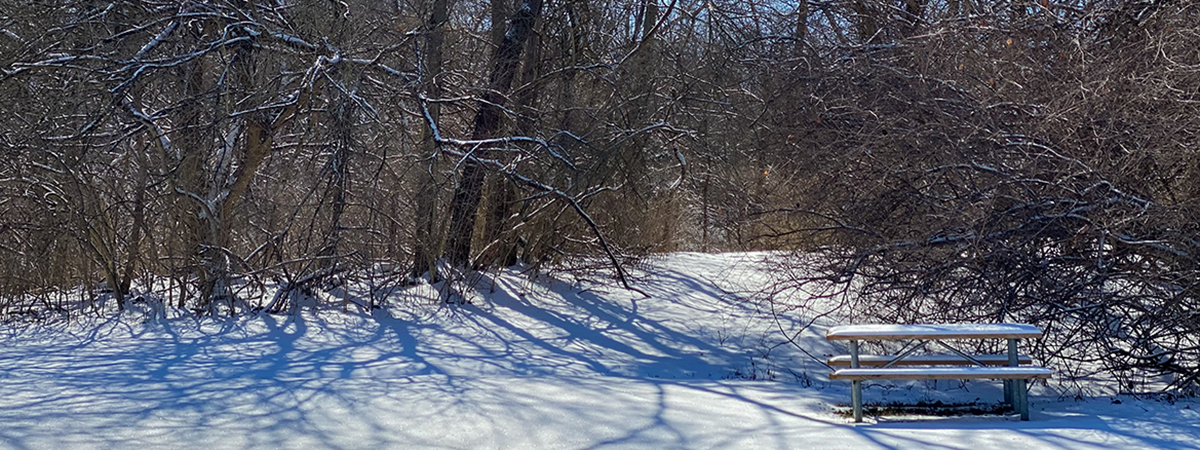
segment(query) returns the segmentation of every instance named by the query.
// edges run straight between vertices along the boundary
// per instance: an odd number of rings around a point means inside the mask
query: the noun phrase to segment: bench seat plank
[[[970,366],[974,364],[958,355],[911,355],[897,362],[892,366],[933,365],[955,365]],[[860,366],[870,367],[875,366],[882,366],[894,359],[895,355],[860,355],[859,360]],[[1007,366],[1009,362],[1007,355],[971,355],[980,362],[992,366]],[[830,366],[847,367],[851,366],[851,357],[847,355],[838,355],[828,359],[827,362]],[[1018,355],[1018,365],[1032,365],[1032,358],[1027,355]]]
[[[952,339],[1005,339],[1038,338],[1043,337],[1043,332],[1036,326],[1024,324],[996,323],[998,324],[910,324],[906,325],[882,324],[837,326],[829,329],[826,335],[826,340],[906,340],[929,339],[941,340]]]
[[[1042,367],[975,367],[923,368],[897,368],[893,367],[884,369],[865,368],[837,370],[830,375],[831,380],[902,379],[1033,379],[1049,379],[1052,373],[1050,369]]]

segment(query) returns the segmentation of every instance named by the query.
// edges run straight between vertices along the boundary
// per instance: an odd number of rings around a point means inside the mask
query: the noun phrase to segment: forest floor
[[[830,382],[820,359],[840,351],[821,337],[836,319],[822,319],[803,329],[803,323],[780,321],[751,293],[769,281],[758,254],[707,255],[680,253],[654,259],[642,267],[636,286],[645,294],[568,277],[531,279],[513,270],[485,276],[461,304],[447,305],[435,286],[421,285],[390,293],[383,308],[306,307],[287,315],[254,314],[214,318],[169,311],[165,318],[151,318],[145,310],[93,313],[68,321],[0,324],[0,449],[202,448],[375,449],[381,448],[516,449],[650,448],[827,449],[1095,449],[1196,448],[1200,445],[1200,401],[1067,395],[1055,382],[1032,387],[1032,421],[1022,422],[1012,415],[882,415],[856,425],[843,415],[849,400],[848,382]],[[996,405],[1002,395],[998,382],[868,382],[864,399],[869,403]],[[801,331],[793,346],[778,330]],[[353,297],[366,287],[352,287],[342,294]]]

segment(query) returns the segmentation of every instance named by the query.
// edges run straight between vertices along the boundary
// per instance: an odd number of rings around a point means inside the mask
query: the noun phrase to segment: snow
[[[307,308],[295,315],[198,318],[177,312],[162,320],[133,312],[92,314],[73,322],[36,325],[0,324],[0,449],[198,448],[211,449],[508,448],[559,449],[606,448],[813,448],[846,449],[964,448],[975,450],[1022,448],[1093,449],[1196,448],[1200,440],[1200,416],[1195,399],[1171,401],[1117,397],[1075,399],[1060,395],[1054,380],[1036,385],[1030,397],[1032,420],[1024,423],[1011,416],[882,416],[857,425],[838,413],[849,402],[849,382],[828,381],[829,369],[783,341],[776,328],[794,329],[800,317],[777,322],[750,290],[769,282],[769,272],[756,264],[765,254],[672,254],[651,261],[636,285],[650,297],[603,284],[564,278],[531,280],[515,271],[486,276],[470,296],[471,304],[447,305],[437,300],[436,286],[422,285],[394,293],[383,310]],[[995,402],[1002,398],[1000,382],[887,381],[863,383],[865,402]],[[817,358],[845,351],[823,337],[831,322],[818,322],[796,340]],[[367,295],[351,286],[351,296]]]
[[[971,361],[957,355],[949,354],[923,354],[919,356],[908,356],[894,363],[898,365],[905,365],[909,364],[920,365],[936,364],[947,365],[972,365]],[[859,355],[860,365],[865,366],[881,366],[891,362],[895,359],[895,355]],[[1009,364],[1008,355],[993,354],[991,355],[971,355],[974,359],[985,364],[1005,366]],[[827,360],[828,364],[832,366],[851,366],[851,355],[838,355]],[[1027,355],[1018,355],[1019,364],[1027,365],[1032,364],[1032,358]]]
[[[874,377],[904,379],[912,379],[913,377],[947,379],[952,376],[964,376],[970,378],[983,378],[987,377],[1008,378],[1049,377],[1052,373],[1049,369],[1042,367],[984,367],[966,366],[964,367],[936,367],[914,368],[862,368],[840,369],[836,371],[835,379],[851,379],[861,377]]]
[[[1044,333],[1036,326],[1025,324],[995,323],[993,324],[873,324],[836,326],[829,329],[827,333],[827,339],[841,339],[883,337],[901,337],[938,338],[945,339],[957,337],[974,338],[990,337],[1011,335],[1025,337],[1035,337],[1040,336]]]

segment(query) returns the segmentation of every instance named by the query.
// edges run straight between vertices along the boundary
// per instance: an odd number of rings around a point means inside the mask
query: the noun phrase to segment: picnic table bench
[[[1040,338],[1044,333],[1033,325],[1000,323],[1002,324],[921,324],[899,325],[854,325],[833,327],[827,331],[826,340],[849,341],[850,354],[831,357],[827,363],[832,367],[849,367],[835,370],[830,376],[830,380],[849,380],[853,383],[851,395],[855,422],[862,422],[862,404],[861,381],[872,379],[1004,379],[1005,401],[1020,413],[1021,420],[1029,420],[1026,384],[1029,379],[1049,379],[1052,373],[1050,369],[1031,365],[1032,358],[1017,353],[1018,339]],[[955,348],[945,341],[954,340],[980,340],[985,339],[1006,339],[1008,352],[1004,355],[970,355]],[[858,341],[905,341],[897,355],[859,355]],[[931,342],[947,350],[951,354],[913,355]]]

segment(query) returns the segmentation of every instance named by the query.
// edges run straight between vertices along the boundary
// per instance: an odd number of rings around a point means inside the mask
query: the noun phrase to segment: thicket
[[[287,299],[367,273],[395,283],[457,277],[468,271],[524,262],[535,267],[599,261],[625,283],[624,267],[641,254],[680,250],[792,250],[777,289],[843,296],[850,319],[878,321],[1018,321],[1039,324],[1049,331],[1037,354],[1072,377],[1112,376],[1126,389],[1195,387],[1200,369],[1196,219],[1200,189],[1200,5],[1183,0],[1095,1],[851,0],[783,2],[644,0],[634,2],[423,0],[36,1],[0,5],[0,149],[0,316],[36,315],[106,298],[118,302],[149,296],[206,313],[288,308]],[[780,296],[779,309],[811,317],[811,302]]]
[[[1018,322],[1039,324],[1047,333],[1035,353],[1068,380],[1111,379],[1127,392],[1167,389],[1194,390],[1200,371],[1199,265],[1197,166],[1200,123],[1200,9],[1195,2],[1114,2],[1103,4],[1044,4],[934,23],[887,44],[856,48],[811,94],[823,102],[822,127],[812,127],[818,153],[800,166],[818,169],[803,177],[824,188],[769,213],[812,223],[778,232],[796,240],[807,256],[789,259],[789,278],[775,288],[846,300],[842,311],[857,320],[890,323],[955,322]],[[803,301],[779,306],[812,314],[813,302]]]

